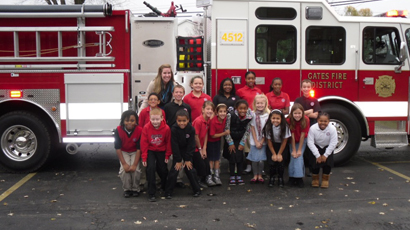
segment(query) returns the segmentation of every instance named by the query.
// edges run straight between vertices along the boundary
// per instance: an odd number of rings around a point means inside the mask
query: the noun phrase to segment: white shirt
[[[329,125],[323,130],[319,129],[318,122],[310,127],[307,144],[311,151],[316,158],[320,157],[320,154],[315,144],[322,148],[326,146],[328,146],[324,154],[324,156],[328,157],[334,150],[335,149],[337,144],[338,144],[337,131],[335,127],[329,123]]]
[[[257,139],[261,138],[258,134],[256,124],[256,115],[253,111],[252,114],[253,117],[250,123],[251,123],[251,126],[254,127]],[[265,114],[260,115],[261,126],[262,130],[264,126],[265,126],[266,122],[269,117],[269,113],[265,113]],[[256,145],[252,134],[250,134],[250,145]],[[265,145],[266,143],[267,142],[262,143]]]
[[[286,125],[285,137],[282,138],[284,139],[281,139],[281,130],[280,126],[281,125],[277,126],[272,125],[272,129],[274,137],[274,143],[282,143],[282,140],[290,137],[291,137],[291,133],[288,126]],[[268,134],[267,139],[271,139],[270,134]]]

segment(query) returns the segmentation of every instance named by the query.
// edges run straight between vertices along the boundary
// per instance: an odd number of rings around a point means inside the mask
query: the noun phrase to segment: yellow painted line
[[[0,203],[3,200],[20,187],[34,176],[37,174],[35,173],[31,173],[27,175],[11,187],[2,194],[0,196]]]
[[[378,163],[369,161],[365,159],[361,158],[362,160],[374,165],[387,171],[391,173],[407,180],[410,180],[410,177],[396,171],[389,168]]]
[[[403,164],[410,163],[410,161],[390,161],[386,162],[377,162],[380,164]]]

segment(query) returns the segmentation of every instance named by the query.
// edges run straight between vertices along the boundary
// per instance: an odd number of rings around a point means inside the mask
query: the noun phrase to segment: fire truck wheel
[[[16,111],[5,114],[0,119],[0,144],[1,148],[0,157],[0,166],[6,170],[12,172],[22,173],[35,171],[41,167],[46,161],[50,152],[51,145],[49,132],[46,127],[37,117],[30,113],[23,111]]]
[[[357,119],[354,114],[345,107],[333,104],[330,104],[322,106],[322,110],[326,112],[330,115],[330,123],[336,127],[338,135],[338,143],[336,148],[334,152],[334,161],[335,165],[342,165],[348,162],[351,157],[357,152],[360,146],[361,140],[361,132],[360,125]]]

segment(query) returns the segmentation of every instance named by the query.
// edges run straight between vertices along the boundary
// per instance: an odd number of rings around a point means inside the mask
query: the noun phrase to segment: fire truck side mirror
[[[406,42],[401,42],[400,49],[399,57],[401,62],[404,63],[404,61],[408,58],[407,51],[407,47]]]

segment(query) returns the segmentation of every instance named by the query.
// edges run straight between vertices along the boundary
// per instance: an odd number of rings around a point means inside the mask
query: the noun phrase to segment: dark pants
[[[239,142],[240,141],[234,141],[235,149],[236,152],[229,153],[229,150],[227,150],[228,154],[230,154],[229,159],[228,157],[229,162],[230,176],[235,176],[235,165],[236,167],[238,176],[239,174],[240,176],[243,171],[244,155],[244,154],[243,150],[238,150]],[[226,146],[228,146],[227,144]]]
[[[166,191],[165,189],[166,194],[168,194],[172,195],[173,193],[174,188],[177,181],[177,177],[179,173],[179,171],[175,170],[175,164],[178,163],[174,161],[170,170],[169,175],[168,173],[168,178],[166,186]],[[195,168],[193,168],[190,170],[188,170],[185,166],[184,169],[183,169],[189,181],[194,193],[199,192],[200,190],[200,186],[199,186]]]
[[[163,152],[158,152],[148,150],[147,167],[147,173],[148,189],[148,193],[150,196],[154,196],[156,192],[156,177],[155,173],[157,173],[159,176],[161,180],[161,187],[164,191],[165,190],[168,173],[167,165],[165,162],[165,151]]]
[[[331,171],[331,167],[327,165],[323,165],[322,167],[323,169],[322,173],[325,174],[330,174]],[[313,174],[319,174],[320,170],[320,167],[316,167],[318,168],[313,168],[312,173]]]
[[[200,152],[194,152],[192,159],[193,166],[196,170],[197,174],[199,178],[203,178],[208,175],[210,175],[210,169],[209,162],[208,158],[202,159]]]

